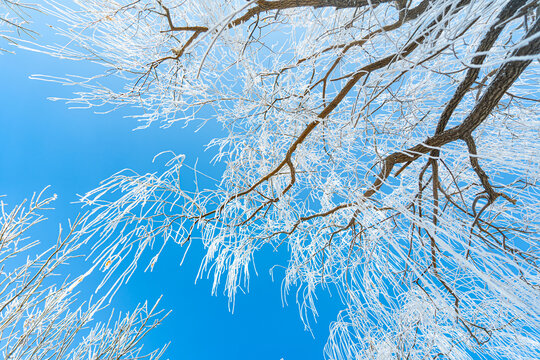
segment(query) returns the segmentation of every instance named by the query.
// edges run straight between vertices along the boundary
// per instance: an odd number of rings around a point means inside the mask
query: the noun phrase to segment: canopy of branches
[[[194,188],[183,182],[185,156],[173,156],[163,174],[117,173],[81,200],[92,207],[83,230],[101,249],[97,258],[108,277],[128,278],[147,245],[172,240],[181,245],[200,240],[208,248],[200,272],[214,274],[214,293],[223,286],[230,299],[247,283],[256,252],[264,247],[288,250],[283,281],[284,292],[296,291],[302,319],[307,322],[311,312],[316,312],[316,290],[327,289],[337,292],[344,308],[332,326],[325,353],[329,359],[382,359],[469,358],[475,354],[489,358],[527,359],[540,356],[540,317],[538,257],[540,150],[539,92],[540,6],[536,0],[283,0],[267,1],[83,0],[71,4],[48,2],[47,12],[61,19],[54,27],[69,40],[67,45],[27,45],[58,57],[101,62],[105,71],[92,77],[39,77],[81,87],[71,102],[110,109],[127,104],[139,109],[134,115],[144,128],[157,121],[166,128],[176,122],[219,123],[223,129],[209,145],[225,168],[219,180],[201,178]],[[149,266],[158,261],[158,250]]]

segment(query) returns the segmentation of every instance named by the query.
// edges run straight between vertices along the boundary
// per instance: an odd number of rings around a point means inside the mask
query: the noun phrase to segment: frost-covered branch
[[[9,43],[16,43],[18,38],[23,37],[34,37],[37,33],[28,26],[29,12],[37,10],[37,5],[30,3],[23,2],[19,0],[0,0],[0,40],[5,40]],[[1,46],[0,49],[0,53],[8,51]]]
[[[46,197],[42,193],[14,207],[10,212],[6,203],[0,201],[0,349],[3,359],[134,359],[159,359],[165,348],[146,353],[143,352],[140,342],[146,333],[158,325],[166,315],[156,309],[157,304],[150,308],[146,302],[138,307],[130,314],[117,314],[118,319],[113,319],[113,313],[107,324],[95,320],[104,310],[106,297],[82,301],[77,299],[77,289],[86,277],[92,273],[94,267],[71,281],[67,276],[62,284],[53,280],[60,278],[59,273],[69,260],[77,256],[82,240],[76,236],[76,228],[82,224],[78,219],[71,226],[67,235],[60,233],[56,244],[46,251],[32,257],[30,251],[38,244],[29,240],[27,232],[34,226],[45,219],[42,214],[56,197]]]

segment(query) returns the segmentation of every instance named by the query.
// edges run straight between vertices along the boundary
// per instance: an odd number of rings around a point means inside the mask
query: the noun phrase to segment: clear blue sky
[[[38,54],[19,51],[16,55],[1,55],[0,61],[0,194],[8,195],[5,201],[12,205],[51,184],[50,194],[57,193],[60,199],[54,203],[56,210],[48,214],[49,221],[40,226],[31,234],[46,244],[56,241],[58,224],[76,216],[80,209],[78,205],[71,203],[81,194],[97,186],[98,182],[124,168],[131,168],[140,173],[159,171],[159,164],[152,164],[153,155],[165,150],[186,154],[187,161],[192,165],[198,157],[200,170],[215,174],[216,169],[206,166],[212,153],[205,153],[202,146],[217,132],[210,125],[194,136],[192,128],[183,129],[177,126],[164,130],[155,126],[147,130],[130,131],[137,126],[135,120],[123,118],[123,111],[98,116],[89,110],[69,110],[65,103],[47,101],[48,96],[60,97],[67,96],[75,89],[28,79],[31,74],[63,75],[67,73],[82,74],[91,72],[92,64],[62,61]],[[162,326],[154,331],[147,339],[148,349],[172,341],[165,358],[176,359],[321,359],[330,323],[336,316],[338,299],[320,293],[318,324],[313,323],[314,337],[303,329],[293,294],[288,298],[289,306],[282,308],[279,277],[273,283],[268,273],[268,267],[277,255],[271,252],[261,254],[256,260],[259,277],[252,277],[249,295],[238,295],[234,315],[228,311],[227,298],[222,295],[215,297],[210,296],[211,285],[209,281],[194,282],[203,251],[197,243],[193,245],[182,268],[178,266],[184,251],[170,241],[153,272],[143,273],[141,269],[115,297],[113,306],[124,311],[147,299],[152,302],[163,294],[161,308],[174,310]]]

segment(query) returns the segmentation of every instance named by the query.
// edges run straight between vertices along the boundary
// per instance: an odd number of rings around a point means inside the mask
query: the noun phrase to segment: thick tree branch
[[[510,56],[510,60],[501,66],[491,84],[477,103],[471,112],[461,124],[434,136],[419,144],[406,150],[394,153],[386,157],[383,161],[382,168],[371,188],[365,192],[364,196],[369,197],[379,190],[383,183],[389,176],[394,166],[399,163],[403,163],[413,161],[435,148],[439,148],[447,144],[463,138],[470,135],[481,123],[485,121],[493,109],[499,102],[502,97],[532,61],[531,59],[521,60],[518,58],[529,58],[540,53],[540,36],[537,35],[540,31],[540,17],[524,38],[524,42],[528,39],[530,39],[526,45],[513,52]]]
[[[482,40],[476,51],[479,55],[476,55],[471,61],[472,66],[468,70],[463,81],[459,85],[451,99],[447,104],[438,122],[435,134],[439,134],[443,132],[453,112],[456,108],[477,78],[480,71],[480,65],[483,64],[488,52],[492,47],[504,28],[508,20],[522,7],[527,3],[527,0],[511,0],[503,9],[497,18],[496,22],[492,25]]]

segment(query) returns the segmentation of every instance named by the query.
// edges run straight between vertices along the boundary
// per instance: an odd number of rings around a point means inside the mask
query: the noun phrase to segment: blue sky
[[[50,184],[50,194],[57,193],[59,198],[54,205],[56,209],[48,214],[49,221],[41,224],[31,234],[45,245],[56,240],[58,224],[74,218],[80,210],[79,205],[73,203],[77,196],[97,186],[100,181],[120,170],[129,168],[141,173],[159,171],[159,164],[152,164],[153,156],[165,150],[186,154],[186,159],[191,165],[198,159],[198,169],[214,175],[219,170],[207,165],[212,153],[204,152],[203,147],[217,132],[209,125],[195,135],[192,128],[183,129],[178,125],[165,130],[155,126],[145,130],[132,131],[137,125],[136,120],[124,118],[127,112],[119,111],[105,115],[95,114],[90,110],[69,110],[66,103],[47,101],[48,96],[59,97],[67,96],[75,89],[29,79],[32,74],[62,75],[91,73],[93,64],[63,61],[38,54],[19,50],[16,55],[0,55],[0,130],[0,193],[8,196],[3,200],[12,206]],[[211,281],[194,282],[203,252],[199,244],[193,244],[181,269],[179,265],[184,250],[170,241],[153,272],[144,273],[140,268],[128,284],[120,290],[114,300],[113,307],[126,312],[145,299],[153,302],[162,294],[161,308],[174,310],[162,326],[149,335],[145,343],[150,349],[172,341],[165,358],[176,359],[321,359],[330,323],[336,317],[338,300],[325,293],[320,294],[318,323],[312,323],[314,337],[305,331],[299,317],[293,293],[288,299],[289,305],[282,307],[279,275],[273,283],[267,271],[277,255],[271,252],[262,253],[256,259],[259,277],[252,276],[249,294],[237,296],[234,315],[228,311],[228,299],[223,295],[211,297]],[[82,269],[72,268],[77,274]]]

